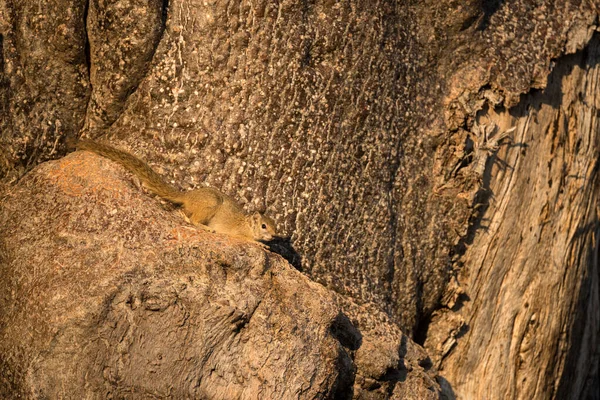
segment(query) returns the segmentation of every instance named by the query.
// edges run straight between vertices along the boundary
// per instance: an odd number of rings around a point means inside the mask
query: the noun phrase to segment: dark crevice
[[[340,312],[332,322],[329,329],[332,336],[337,339],[344,348],[354,351],[359,349],[362,344],[362,335],[359,330],[355,327],[346,315]]]
[[[89,36],[88,25],[89,17],[90,1],[94,0],[86,0],[84,6],[82,22],[84,41],[84,52],[83,56],[86,69],[87,73],[87,83],[89,86],[89,90],[87,93],[87,103],[85,109],[85,113],[83,116],[83,122],[81,126],[80,124],[80,129],[84,129],[85,123],[87,119],[90,106],[90,102],[92,98],[92,93],[94,89],[93,84],[91,77],[92,62],[91,53],[90,34]],[[70,140],[73,138],[66,137],[65,140]],[[79,132],[74,134],[79,135]]]
[[[0,33],[0,110],[2,111],[2,115],[8,118],[10,114],[8,113],[9,95],[10,91],[9,90],[10,85],[8,77],[6,75],[5,70],[4,43],[4,36]]]
[[[481,7],[483,12],[483,16],[477,28],[477,30],[481,31],[486,29],[489,25],[491,17],[498,11],[504,2],[504,0],[482,0]]]
[[[418,319],[415,327],[413,333],[413,338],[414,342],[422,346],[423,346],[427,337],[429,327],[432,321],[431,315],[426,316],[422,316]]]
[[[352,399],[354,394],[353,389],[356,376],[356,368],[353,361],[354,353],[362,344],[362,335],[359,330],[355,327],[345,314],[340,312],[332,322],[329,329],[331,334],[340,344],[337,362],[338,375],[332,391],[332,398],[341,400]]]
[[[8,172],[8,168],[3,168],[10,164],[9,157],[5,152],[3,142],[6,137],[6,132],[10,123],[9,102],[10,104],[9,96],[10,92],[9,88],[10,84],[5,74],[4,45],[4,36],[0,33],[0,115],[4,116],[3,120],[0,123],[0,179],[4,178]]]
[[[404,258],[404,254],[397,254],[400,253],[404,253],[402,247],[397,243],[398,229],[398,217],[396,209],[396,204],[394,200],[394,183],[397,178],[398,172],[400,167],[397,161],[391,166],[392,171],[391,174],[392,179],[390,180],[387,192],[389,195],[389,200],[388,204],[390,216],[389,215],[390,227],[390,252],[387,269],[385,276],[384,282],[391,287],[386,292],[384,306],[388,315],[394,315],[393,308],[394,303],[393,299],[394,295],[393,290],[395,273],[397,268],[399,268],[395,260]]]
[[[303,56],[301,61],[301,65],[302,67],[306,67],[310,66],[312,57],[311,58],[311,53],[313,45],[312,39],[308,38],[304,40],[303,48],[304,48],[303,52]]]
[[[0,74],[1,74],[0,78],[3,78],[4,74],[5,67],[4,56],[4,37],[1,33],[0,35]]]
[[[332,391],[332,398],[341,400],[352,399],[354,394],[353,388],[356,377],[356,367],[353,361],[355,351],[359,349],[362,344],[362,334],[352,323],[346,315],[340,312],[333,320],[329,328],[330,333],[340,344],[337,363],[338,375]]]
[[[332,389],[332,399],[337,400],[351,400],[354,396],[354,384],[356,376],[356,369],[352,360],[346,351],[340,351],[337,362],[338,375]]]
[[[162,31],[161,36],[162,38],[162,32],[163,34],[166,27],[166,25],[168,14],[169,4],[169,0],[163,0],[162,15]]]
[[[302,22],[303,32],[302,36],[304,37],[302,45],[302,58],[300,61],[301,67],[307,67],[311,65],[312,58],[311,54],[313,47],[313,37],[309,33],[311,26],[309,21],[309,17],[312,11],[311,9],[313,5],[311,4],[311,0],[302,0]]]
[[[91,51],[89,34],[87,26],[88,21],[89,7],[89,0],[85,2],[83,16],[83,29],[85,42],[84,45],[84,52],[85,64],[87,69],[88,75],[88,80],[91,88]]]
[[[388,367],[383,375],[379,379],[380,382],[388,382],[387,389],[387,398],[392,398],[394,390],[396,386],[399,382],[405,382],[407,378],[409,371],[404,362],[404,360],[408,351],[407,346],[408,339],[406,335],[402,335],[402,336],[398,350],[399,361],[397,365]]]

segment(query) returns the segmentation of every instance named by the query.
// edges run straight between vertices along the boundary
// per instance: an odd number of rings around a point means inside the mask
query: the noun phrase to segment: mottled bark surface
[[[90,93],[89,78],[89,67],[86,60],[86,32],[83,24],[86,6],[86,1],[51,0],[47,1],[0,1],[0,46],[2,53],[0,64],[0,108],[2,112],[0,123],[0,176],[13,178],[44,160],[57,157],[63,154],[61,139],[64,135],[76,133],[82,126]]]
[[[2,31],[0,171],[7,185],[35,164],[65,154],[61,138],[84,127],[86,136],[100,137],[143,157],[183,189],[209,184],[239,199],[248,211],[268,211],[291,240],[309,277],[344,296],[375,305],[410,336],[425,344],[435,365],[441,368],[458,397],[501,395],[527,398],[584,397],[598,388],[598,235],[598,136],[595,119],[594,74],[598,56],[591,46],[599,2],[587,0],[385,1],[164,1],[38,0],[29,2],[0,1],[0,27]],[[482,137],[494,121],[502,131],[516,126],[496,157],[494,139]],[[554,68],[552,84],[543,91]]]
[[[0,298],[2,328],[0,332],[0,398],[206,398],[223,399],[246,398],[365,398],[439,398],[439,389],[429,357],[381,313],[353,304],[307,278],[278,256],[253,243],[198,230],[127,181],[123,170],[112,163],[88,152],[78,152],[60,160],[42,164],[9,191],[0,217],[2,294]]]
[[[303,255],[304,269],[318,281],[355,298],[380,304],[411,332],[420,313],[432,311],[443,291],[447,273],[447,240],[430,240],[430,231],[448,232],[437,205],[428,202],[432,156],[424,154],[422,142],[430,142],[411,128],[418,87],[407,84],[419,55],[409,31],[412,22],[409,8],[386,2],[369,4],[284,2],[280,3],[170,1],[164,31],[152,28],[141,20],[160,22],[160,8],[153,1],[144,6],[134,2],[91,2],[86,17],[89,50],[91,101],[82,119],[68,125],[75,131],[84,124],[91,136],[106,136],[104,128],[112,123],[108,138],[158,164],[169,177],[185,188],[203,184],[215,186],[248,204],[248,209],[266,210],[275,216],[281,229],[294,237],[294,243]],[[163,32],[150,67],[145,64],[156,32]],[[28,150],[9,140],[9,152],[29,159]],[[418,253],[426,241],[431,258],[426,263]],[[30,70],[17,57],[6,60],[24,70]],[[36,155],[40,160],[54,155],[50,152]],[[14,123],[14,136],[24,136]]]

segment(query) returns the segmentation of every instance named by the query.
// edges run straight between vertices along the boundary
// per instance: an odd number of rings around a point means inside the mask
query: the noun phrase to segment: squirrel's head
[[[257,212],[256,212],[251,216],[253,236],[255,240],[259,240],[268,241],[273,239],[276,235],[275,225],[273,220],[270,218]]]

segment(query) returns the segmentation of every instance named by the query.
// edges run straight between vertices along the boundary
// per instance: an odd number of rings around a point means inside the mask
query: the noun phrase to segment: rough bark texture
[[[598,119],[600,72],[600,38],[596,37],[585,51],[558,61],[545,89],[523,97],[519,105],[508,112],[488,112],[481,115],[481,119],[494,121],[501,127],[515,125],[512,142],[501,151],[484,180],[485,191],[480,192],[478,198],[484,208],[475,216],[468,242],[469,248],[460,261],[463,265],[460,278],[469,299],[457,313],[438,313],[430,329],[461,334],[456,347],[440,363],[447,379],[453,382],[455,390],[467,398],[590,398],[599,394],[598,377],[598,344],[600,329],[598,222],[600,186],[598,158],[600,143]],[[447,355],[442,346],[456,342],[442,334],[443,342],[432,336],[425,343],[431,354]],[[484,386],[468,378],[475,375],[489,383]],[[505,373],[498,375],[499,365]]]
[[[583,398],[598,389],[598,293],[598,154],[597,103],[593,95],[598,54],[591,42],[600,3],[591,0],[345,1],[224,1],[185,0],[155,1],[59,0],[1,1],[0,124],[0,172],[9,194],[2,203],[7,219],[32,199],[11,197],[15,179],[39,162],[65,154],[61,138],[84,128],[86,135],[102,138],[142,156],[182,189],[209,184],[241,200],[247,210],[268,211],[287,234],[302,259],[301,269],[314,280],[359,303],[369,302],[390,316],[380,341],[398,349],[398,327],[424,345],[458,397]],[[510,146],[495,154],[499,132],[483,137],[493,121],[503,130],[515,125]],[[331,376],[318,381],[330,392],[310,392],[331,397],[345,375],[332,367]],[[323,365],[333,365],[330,351],[324,335],[314,337]],[[379,354],[363,342],[349,357],[358,366],[361,354]],[[3,263],[12,266],[14,258],[37,256],[17,249]],[[393,384],[370,387],[381,396],[395,391]],[[358,397],[365,383],[356,374],[354,395]],[[65,315],[78,315],[74,299]],[[7,369],[21,367],[4,357]],[[127,231],[116,230],[115,237],[127,238]],[[81,246],[94,239],[85,232]]]
[[[7,194],[0,219],[3,289],[0,303],[3,324],[0,333],[0,397],[5,398],[209,398],[220,399],[253,398],[277,399],[292,398],[439,398],[439,389],[429,357],[382,314],[342,299],[292,268],[280,257],[253,243],[196,230],[126,180],[124,171],[108,161],[90,153],[80,152],[36,168]]]
[[[318,281],[362,301],[377,302],[411,332],[420,313],[431,313],[442,293],[447,275],[447,241],[431,238],[431,231],[448,232],[437,205],[428,202],[432,156],[423,154],[423,135],[417,135],[410,121],[418,87],[408,84],[419,56],[410,33],[410,9],[394,3],[318,3],[287,1],[280,3],[170,1],[166,26],[147,74],[144,62],[155,31],[138,19],[159,20],[156,3],[118,7],[129,2],[91,2],[87,18],[89,49],[91,99],[86,114],[70,126],[74,131],[84,124],[93,136],[101,135],[119,113],[109,132],[113,141],[170,170],[164,171],[184,188],[208,183],[248,203],[248,209],[266,210],[275,216],[282,230],[294,236],[294,243],[303,256],[305,270]],[[9,154],[20,154],[28,160],[27,150],[9,139]],[[31,70],[16,58],[7,60],[18,69]],[[427,243],[428,263],[420,254],[420,243]],[[139,46],[131,45],[142,32],[150,32]],[[13,134],[21,138],[20,125],[13,123]],[[18,43],[7,40],[9,46],[14,45],[18,54]],[[53,154],[35,154],[41,160]],[[123,95],[137,86],[132,96]],[[137,87],[139,74],[146,74]],[[137,18],[119,18],[136,13]],[[38,131],[32,124],[26,131]]]
[[[598,38],[591,40],[597,18],[598,2],[532,2],[487,3],[488,11],[477,23],[481,33],[467,39],[460,34],[444,41],[456,45],[453,61],[443,58],[437,63],[441,72],[454,63],[460,64],[447,81],[448,91],[443,101],[447,128],[456,128],[450,142],[463,147],[463,153],[451,153],[453,146],[440,148],[442,171],[438,191],[449,192],[461,188],[457,196],[469,199],[473,209],[466,233],[453,251],[453,265],[459,272],[457,282],[450,284],[442,302],[446,306],[436,311],[422,339],[435,364],[461,398],[598,398],[600,391],[599,366],[599,336],[600,329],[598,236],[600,232],[598,202],[600,179],[598,172],[600,141],[597,124]],[[516,128],[505,148],[496,157],[493,137],[512,126]],[[500,128],[486,139],[475,125],[496,124]],[[573,56],[555,58],[581,49]]]
[[[52,0],[48,1],[0,1],[0,48],[2,52],[0,63],[0,97],[2,113],[0,127],[0,161],[3,167],[0,171],[0,176],[7,175],[12,178],[46,159],[62,155],[60,138],[67,134],[75,134],[82,126],[90,91],[85,49],[87,40],[84,25],[85,1]]]

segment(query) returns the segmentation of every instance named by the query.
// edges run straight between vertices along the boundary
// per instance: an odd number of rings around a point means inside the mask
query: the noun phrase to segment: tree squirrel
[[[131,154],[108,145],[89,140],[80,140],[70,144],[81,150],[88,150],[118,163],[138,177],[149,190],[164,199],[181,206],[185,214],[193,224],[213,231],[256,241],[265,241],[272,240],[276,235],[274,223],[270,218],[257,212],[247,215],[233,199],[216,189],[208,187],[183,192],[165,182],[162,177],[143,161]]]

